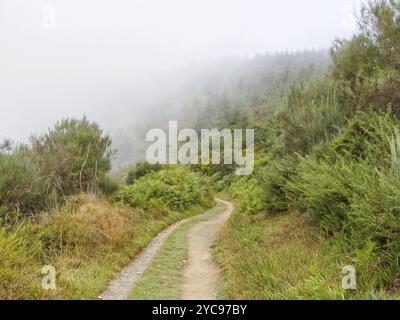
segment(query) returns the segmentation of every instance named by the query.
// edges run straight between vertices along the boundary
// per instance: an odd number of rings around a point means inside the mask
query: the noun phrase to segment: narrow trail
[[[151,264],[158,252],[161,248],[168,236],[182,224],[189,220],[191,218],[187,218],[176,223],[170,226],[156,236],[144,250],[134,258],[134,260],[118,274],[116,278],[112,281],[107,289],[99,298],[103,300],[127,300],[135,285],[143,273]]]
[[[217,298],[218,285],[220,280],[219,269],[217,265],[213,260],[211,252],[211,247],[218,235],[220,230],[225,222],[229,219],[234,209],[233,204],[216,198],[216,201],[225,205],[226,209],[212,219],[197,223],[189,229],[187,236],[188,250],[188,255],[183,272],[182,279],[182,299],[189,300],[213,300]],[[119,274],[110,284],[108,288],[99,298],[103,300],[124,300],[128,299],[137,282],[152,263],[169,235],[173,232],[180,226],[193,218],[187,218],[172,225],[163,231],[151,241],[149,245],[126,267],[122,270]]]
[[[229,218],[234,210],[234,206],[230,203],[216,198],[217,201],[226,205],[227,207],[225,211],[210,220],[198,223],[190,229],[187,236],[188,246],[188,261],[185,267],[183,276],[182,295],[182,300],[213,300],[217,299],[218,286],[220,278],[219,269],[212,256],[211,247],[214,242],[217,238],[219,232],[223,225]]]

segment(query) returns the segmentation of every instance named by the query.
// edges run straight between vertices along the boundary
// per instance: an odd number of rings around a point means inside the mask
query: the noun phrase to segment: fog
[[[0,136],[22,141],[31,134],[43,132],[56,121],[64,117],[87,115],[91,119],[98,121],[113,136],[125,128],[138,127],[158,113],[164,99],[190,78],[190,64],[242,56],[250,56],[258,53],[315,48],[329,48],[334,38],[350,37],[356,26],[351,12],[359,6],[361,0],[279,0],[90,0],[0,0]]]

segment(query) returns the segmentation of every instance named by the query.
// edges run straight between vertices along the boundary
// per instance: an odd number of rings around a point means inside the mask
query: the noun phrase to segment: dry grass
[[[70,201],[69,205],[47,219],[45,226],[45,233],[47,236],[48,249],[63,252],[70,250],[84,251],[87,253],[99,250],[99,247],[108,247],[117,248],[122,246],[127,240],[135,220],[139,218],[137,212],[130,208],[118,206],[112,206],[106,202],[87,195],[82,195]]]
[[[0,229],[0,299],[96,299],[116,273],[150,242],[152,238],[167,226],[183,218],[199,213],[203,208],[194,208],[185,212],[158,212],[154,210],[149,213],[123,206],[110,204],[106,201],[87,195],[80,195],[69,200],[68,205],[56,212],[41,214],[36,223],[29,223],[19,226],[13,231]],[[44,265],[51,265],[55,267],[57,274],[56,280],[57,290],[46,291],[41,288],[42,275],[41,270]]]

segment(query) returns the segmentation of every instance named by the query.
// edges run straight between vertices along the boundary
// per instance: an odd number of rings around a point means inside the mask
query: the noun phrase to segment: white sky
[[[353,6],[359,6],[360,0],[154,0],[0,0],[0,137],[22,139],[35,132],[41,132],[61,117],[86,114],[110,129],[123,117],[126,110],[135,110],[139,118],[145,110],[148,100],[157,96],[163,88],[154,89],[153,85],[166,69],[198,59],[204,59],[234,55],[246,55],[285,50],[328,47],[336,37],[349,37],[355,29],[352,14]],[[131,121],[125,118],[125,124]]]

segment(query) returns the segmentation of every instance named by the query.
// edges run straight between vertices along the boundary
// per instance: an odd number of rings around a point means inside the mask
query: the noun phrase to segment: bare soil
[[[182,299],[187,300],[217,300],[218,285],[220,280],[219,268],[212,258],[211,247],[218,235],[222,227],[230,217],[234,209],[231,203],[219,199],[215,199],[219,202],[223,203],[228,207],[225,211],[214,218],[197,224],[189,230],[187,237],[188,245],[188,260],[185,267],[183,276]]]

